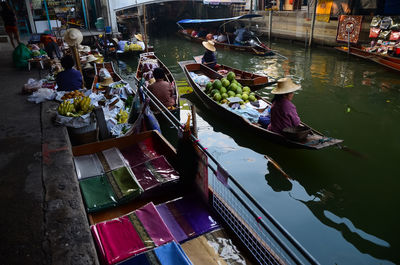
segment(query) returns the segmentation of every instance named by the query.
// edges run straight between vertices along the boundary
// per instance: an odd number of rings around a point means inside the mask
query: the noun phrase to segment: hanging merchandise
[[[371,19],[370,27],[379,27],[381,22],[381,18],[380,16],[376,16],[374,17],[373,17],[372,21]]]
[[[400,32],[398,31],[392,31],[390,35],[390,39],[388,40],[395,41],[396,41],[400,39]]]
[[[385,17],[381,20],[380,27],[383,30],[391,29],[390,28],[392,25],[393,21],[391,17]]]
[[[387,40],[390,35],[391,31],[389,30],[385,30],[387,31],[381,31],[379,35],[379,38],[385,40]]]
[[[377,38],[379,36],[381,29],[379,28],[370,28],[370,32],[369,37],[372,38]]]

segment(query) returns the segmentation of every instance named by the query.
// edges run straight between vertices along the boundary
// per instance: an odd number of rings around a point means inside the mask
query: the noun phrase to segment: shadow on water
[[[277,77],[289,75],[300,81],[303,89],[295,96],[294,101],[300,116],[305,122],[326,135],[345,140],[342,150],[338,147],[331,147],[320,150],[303,150],[293,149],[257,138],[232,124],[226,124],[222,118],[207,110],[194,93],[186,96],[197,108],[197,112],[214,130],[208,133],[215,138],[221,133],[233,139],[232,148],[240,152],[232,151],[230,158],[241,160],[240,147],[245,147],[260,155],[255,158],[259,168],[265,167],[261,182],[257,182],[258,190],[249,185],[249,192],[259,199],[266,209],[273,207],[272,203],[277,194],[288,194],[275,208],[286,208],[291,211],[291,203],[296,202],[307,207],[312,214],[323,226],[315,225],[313,218],[307,216],[307,211],[300,212],[302,218],[306,218],[301,225],[291,224],[286,215],[277,215],[283,223],[287,223],[289,231],[295,234],[300,242],[305,242],[309,250],[323,264],[343,264],[360,263],[365,264],[388,263],[400,263],[400,258],[397,252],[400,248],[399,229],[400,216],[398,209],[399,196],[398,161],[400,118],[400,82],[397,76],[358,58],[348,58],[337,52],[324,49],[305,50],[298,46],[281,43],[273,43],[272,48],[278,50],[290,60],[284,61],[262,57],[258,57],[225,51],[218,51],[218,62],[246,70],[271,73]],[[153,37],[152,43],[156,48],[156,53],[171,70],[177,81],[186,79],[176,62],[186,60],[204,52],[200,46],[174,36],[161,37]],[[293,180],[288,180],[277,170],[269,165],[264,154],[274,159]],[[137,58],[125,61],[124,72],[129,77],[136,70]],[[304,189],[305,197],[294,196],[294,190],[300,185]],[[320,234],[326,236],[325,248],[329,248],[328,253],[318,240]],[[259,91],[262,96],[270,98],[270,88]],[[326,227],[335,229],[342,237],[333,236]],[[239,174],[239,178],[244,179],[243,173],[231,172],[233,176]],[[266,183],[271,190],[262,187]]]

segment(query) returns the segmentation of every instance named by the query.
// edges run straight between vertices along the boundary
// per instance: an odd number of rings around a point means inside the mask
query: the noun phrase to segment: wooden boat
[[[248,46],[236,45],[229,43],[215,42],[214,46],[218,49],[224,49],[237,51],[242,52],[246,52],[262,56],[269,56],[274,55],[274,52],[264,45],[262,46]],[[204,38],[200,38],[194,37],[189,34],[184,30],[180,30],[179,29],[178,34],[182,36],[186,39],[199,43],[201,43],[207,39]]]
[[[217,68],[210,69],[212,70],[219,74],[220,74],[225,77],[226,76],[228,72],[234,72],[236,76],[236,80],[244,86],[248,86],[249,87],[254,91],[272,84],[276,82],[274,81],[270,81],[268,77],[244,71],[224,65],[218,64]],[[195,56],[194,59],[197,63],[201,63],[202,56]]]
[[[182,66],[187,79],[194,91],[199,97],[206,107],[220,115],[224,119],[236,124],[260,137],[288,145],[292,147],[308,149],[319,149],[337,144],[342,142],[342,140],[332,138],[324,136],[323,134],[313,129],[304,123],[301,123],[301,126],[305,126],[311,128],[311,131],[303,142],[291,140],[282,135],[268,130],[260,126],[260,124],[252,123],[248,120],[224,107],[209,97],[204,91],[205,87],[200,86],[194,82],[189,73],[191,72],[208,76],[212,80],[220,77],[216,72],[201,64],[196,63],[193,61],[192,63],[188,62],[181,63]],[[257,99],[265,102],[268,107],[271,103],[259,97]]]
[[[179,94],[178,87],[172,74],[167,67],[163,64],[161,60],[159,60],[153,52],[148,52],[150,53],[144,53],[140,54],[139,62],[137,67],[136,76],[137,80],[141,80],[143,76],[144,72],[143,67],[143,63],[148,59],[156,61],[160,68],[162,68],[164,71],[166,79],[173,87],[175,99],[175,104],[173,107],[169,107],[169,110],[174,113],[174,116],[179,115],[180,105],[180,98]]]
[[[157,190],[146,196],[146,191],[142,195],[128,202],[93,213],[88,213],[88,217],[95,243],[100,250],[98,254],[103,264],[113,264],[131,258],[145,250],[152,251],[157,245],[154,239],[161,230],[165,240],[158,240],[160,246],[172,239],[179,244],[191,262],[178,264],[226,264],[226,255],[232,248],[237,257],[232,264],[238,262],[242,264],[282,264],[300,263],[298,257],[291,252],[293,248],[298,249],[302,259],[306,260],[313,264],[319,264],[275,219],[271,224],[260,217],[256,224],[253,219],[261,215],[270,220],[274,218],[253,200],[241,185],[236,182],[231,176],[226,177],[230,185],[220,183],[217,177],[217,171],[208,172],[209,165],[206,158],[202,158],[202,164],[198,170],[195,187],[186,190],[176,182],[159,186]],[[132,168],[131,162],[147,165],[156,173],[157,169],[152,166],[150,155],[163,155],[173,168],[177,168],[178,163],[177,152],[162,135],[155,131],[148,131],[138,134],[74,147],[72,151],[75,159],[80,156],[89,156],[104,154],[106,150],[118,149]],[[86,182],[89,178],[80,178],[79,182],[85,202],[87,202],[87,192],[91,192],[99,196],[95,187],[91,186],[89,191],[82,188],[92,182]],[[225,243],[224,255],[206,243],[217,237]],[[141,236],[135,236],[140,243],[130,237],[135,230]],[[119,248],[112,247],[122,241],[124,245]],[[209,224],[209,229],[197,229],[201,226]],[[179,200],[187,200],[185,208]],[[144,214],[152,218],[147,218],[148,223],[144,222]],[[96,188],[105,189],[103,182]],[[137,211],[146,207],[146,211],[142,211],[139,216]],[[198,227],[194,230],[193,221],[198,223]],[[138,162],[144,158],[148,160],[144,163]],[[149,204],[155,214],[151,215]],[[219,173],[221,167],[216,161]],[[144,250],[142,241],[147,243]],[[287,248],[288,241],[290,245],[291,249]],[[235,189],[228,187],[236,185]],[[257,215],[253,209],[258,209]],[[239,195],[236,190],[243,192]],[[128,155],[131,151],[135,155]],[[167,234],[174,235],[167,238]],[[153,229],[150,234],[148,229]]]
[[[352,47],[350,47],[350,52],[349,52],[347,47],[335,47],[335,49],[342,52],[349,53],[355,56],[375,62],[387,67],[393,70],[400,71],[400,58],[395,57],[367,51],[360,48]]]

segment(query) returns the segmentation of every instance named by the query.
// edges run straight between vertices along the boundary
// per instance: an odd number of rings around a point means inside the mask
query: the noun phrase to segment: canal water
[[[272,58],[221,50],[217,53],[218,62],[241,69],[268,74],[277,78],[289,75],[303,86],[293,100],[303,121],[328,136],[343,139],[344,148],[331,147],[316,151],[291,149],[250,135],[245,130],[226,123],[224,119],[208,111],[194,93],[181,95],[185,110],[190,102],[197,107],[200,141],[241,184],[322,264],[391,264],[400,263],[400,214],[399,210],[400,194],[399,164],[400,138],[400,79],[398,73],[391,72],[380,66],[355,57],[350,57],[332,49],[322,48],[304,49],[303,45],[280,42],[272,42],[271,47],[283,56]],[[184,92],[187,90],[186,79],[177,61],[191,60],[192,56],[204,53],[202,46],[174,35],[160,37],[152,36],[151,43],[155,48],[156,54],[171,71]],[[138,58],[134,57],[119,61],[119,67],[124,78],[131,79],[135,74]],[[264,154],[275,160],[292,179],[288,180],[266,161]],[[270,88],[266,88],[258,92],[264,97],[271,99]],[[185,111],[180,116],[186,117]]]

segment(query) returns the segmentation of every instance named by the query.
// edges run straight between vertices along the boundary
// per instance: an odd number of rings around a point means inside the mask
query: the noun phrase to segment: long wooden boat
[[[164,71],[166,79],[171,85],[173,87],[175,99],[175,105],[173,106],[168,109],[176,115],[179,115],[180,108],[180,97],[178,87],[172,74],[170,71],[162,62],[153,52],[148,52],[150,53],[144,53],[140,54],[139,62],[138,65],[136,73],[136,79],[141,80],[143,76],[144,72],[143,67],[143,63],[148,59],[156,61],[160,68],[162,68]]]
[[[250,46],[236,45],[229,43],[215,42],[215,47],[221,49],[232,50],[242,52],[246,52],[262,56],[268,56],[275,55],[273,51],[263,44],[263,46]],[[180,30],[179,29],[178,34],[182,36],[186,39],[194,42],[201,43],[207,39],[204,38],[200,38],[194,37],[189,34],[184,30]]]
[[[160,184],[155,190],[145,189],[142,195],[124,203],[101,209],[95,212],[88,212],[88,218],[94,241],[98,250],[99,259],[102,264],[113,264],[132,259],[136,261],[141,260],[140,253],[148,253],[173,241],[182,251],[174,252],[169,256],[165,255],[164,260],[177,261],[176,254],[183,255],[188,261],[179,264],[270,264],[286,264],[299,263],[299,257],[292,254],[292,249],[300,250],[303,259],[313,264],[319,264],[277,221],[268,223],[259,217],[257,223],[253,219],[261,214],[267,219],[274,218],[254,201],[236,181],[228,174],[225,184],[221,183],[213,170],[209,175],[207,158],[203,157],[194,186],[185,189],[179,182],[175,181]],[[165,166],[155,167],[153,161],[161,156],[169,163],[169,168],[177,169],[179,164],[177,152],[162,135],[155,131],[148,131],[139,134],[73,147],[72,151],[77,170],[82,174],[79,158],[87,161],[86,157],[103,157],[100,165],[108,165],[107,154],[120,154],[112,156],[115,164],[119,158],[128,163],[135,175],[132,177],[141,183],[138,168],[142,168],[154,174],[143,174],[144,179],[151,177],[159,179],[163,175],[158,175],[161,171],[165,172]],[[78,179],[86,207],[91,203],[97,207],[102,207],[97,202],[105,202],[100,193],[105,194],[112,200],[117,199],[112,194],[119,186],[108,172],[107,176],[97,176]],[[126,190],[132,180],[125,179],[123,184]],[[235,255],[234,261],[227,257],[230,253]],[[111,190],[106,191],[108,180],[111,184]],[[224,244],[210,244],[206,242],[216,243],[216,238]],[[219,173],[221,167],[216,161]],[[239,195],[237,189],[245,193]],[[104,179],[96,182],[97,177]],[[235,189],[229,187],[236,185]]]
[[[352,47],[350,47],[350,52],[349,52],[347,47],[335,47],[335,49],[342,52],[349,53],[352,55],[365,59],[378,63],[391,69],[394,70],[400,71],[400,58],[398,58],[391,56],[375,53],[364,50],[360,48]]]
[[[201,64],[195,63],[193,60],[193,64],[189,62],[181,63],[186,77],[189,83],[192,87],[194,91],[204,104],[206,107],[215,112],[226,120],[241,126],[241,128],[245,128],[249,131],[260,137],[288,145],[292,147],[308,149],[319,149],[337,144],[342,142],[342,140],[332,138],[324,136],[323,134],[313,129],[309,126],[302,122],[301,125],[311,128],[311,132],[307,136],[306,140],[302,142],[290,140],[282,135],[263,128],[260,124],[252,123],[248,120],[224,107],[212,99],[204,92],[205,88],[194,82],[190,75],[191,72],[208,76],[211,80],[219,78],[221,77],[209,68]],[[258,98],[259,101],[264,101],[270,107],[271,103],[259,97]]]
[[[270,81],[268,77],[237,69],[226,65],[218,64],[216,68],[210,69],[213,71],[225,77],[226,76],[228,72],[234,72],[236,76],[236,80],[244,86],[246,86],[250,87],[252,91],[254,91],[275,83],[275,81]],[[195,56],[194,59],[197,63],[201,63],[201,60],[203,56]]]

